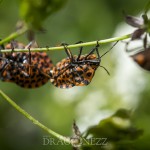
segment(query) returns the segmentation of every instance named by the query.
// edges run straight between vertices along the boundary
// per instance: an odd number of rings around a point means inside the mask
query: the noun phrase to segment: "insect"
[[[85,55],[82,55],[81,56],[83,47],[80,47],[79,54],[78,56],[76,55],[73,56],[70,50],[70,49],[67,48],[67,45],[64,45],[64,48],[66,53],[68,57],[62,60],[56,64],[56,66],[51,69],[49,75],[51,76],[50,81],[52,84],[59,88],[71,88],[75,86],[85,86],[89,84],[94,76],[95,72],[96,71],[98,67],[102,67],[107,71],[108,75],[110,73],[102,66],[100,66],[101,59],[108,51],[101,56],[100,56],[98,51],[99,45],[97,41],[97,44],[89,53]],[[96,54],[93,53],[96,52]]]
[[[45,52],[30,52],[30,47],[34,47],[36,46],[32,44],[34,43],[31,43],[25,47],[29,48],[29,52],[25,52],[21,53],[17,52],[18,53],[13,53],[13,49],[16,48],[23,49],[25,48],[24,44],[14,41],[5,46],[5,48],[10,49],[12,49],[12,53],[4,53],[1,59],[0,77],[2,81],[15,83],[20,86],[26,88],[36,88],[41,86],[48,82],[49,78],[48,71],[49,73],[50,69],[53,65],[52,61],[51,60]]]
[[[140,67],[148,71],[150,71],[150,47],[148,48],[147,48],[143,51],[137,53],[130,56]]]

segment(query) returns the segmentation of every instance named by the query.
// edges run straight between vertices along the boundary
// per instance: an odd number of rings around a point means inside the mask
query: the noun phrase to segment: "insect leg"
[[[88,59],[86,58],[95,52],[93,51],[96,51],[98,55],[99,59],[100,58],[98,50],[99,46],[98,40],[97,43],[95,47],[86,55],[85,59]]]
[[[81,45],[79,52],[77,59],[78,62],[82,53],[83,47]],[[76,44],[83,43],[83,41],[78,41],[80,42],[74,43]]]
[[[63,45],[66,53],[67,55],[71,61],[72,63],[73,61],[73,56],[70,50],[70,49],[67,48],[67,45],[69,44],[64,43],[60,44]]]

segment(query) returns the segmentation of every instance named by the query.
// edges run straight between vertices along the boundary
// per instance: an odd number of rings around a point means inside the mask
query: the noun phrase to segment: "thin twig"
[[[11,99],[2,91],[0,89],[0,95],[11,105],[18,111],[28,119],[31,120],[34,124],[38,126],[47,132],[60,140],[61,140],[69,144],[71,144],[70,138],[68,137],[63,136],[55,132],[44,125],[37,120],[28,113],[18,105]]]
[[[26,32],[27,32],[28,28],[25,24],[21,29],[19,29],[15,32],[11,34],[7,37],[4,39],[0,41],[0,45],[1,45],[10,41],[18,37]]]
[[[101,44],[105,44],[109,43],[123,40],[128,39],[131,37],[131,34],[126,34],[128,35],[125,35],[118,37],[111,38],[103,40],[100,40],[98,43]],[[31,48],[30,51],[33,52],[42,52],[46,51],[59,50],[64,50],[64,47],[62,46],[57,46],[59,47],[40,48]],[[72,44],[67,46],[69,48],[75,48],[79,47],[83,46],[81,47],[96,45],[96,43],[97,45],[97,41],[91,41],[93,42],[88,42],[76,44]],[[14,52],[28,52],[28,49],[14,49],[13,53]],[[13,50],[7,49],[3,50],[1,50],[2,54],[4,52],[10,52]],[[0,45],[1,43],[3,41],[0,41]]]

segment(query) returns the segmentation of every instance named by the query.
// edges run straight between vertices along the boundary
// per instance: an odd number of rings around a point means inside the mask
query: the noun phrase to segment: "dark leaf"
[[[140,39],[143,34],[144,34],[145,30],[146,29],[138,29],[133,32],[131,40]]]
[[[139,28],[140,27],[143,25],[143,19],[132,16],[128,15],[126,17],[125,15],[125,20],[127,24],[131,25],[131,26]]]
[[[126,140],[130,141],[134,139],[137,139],[143,132],[142,130],[135,128],[131,121],[131,110],[119,109],[116,113],[109,117],[100,121],[99,124],[98,124],[94,126],[89,128],[87,132],[86,139],[88,136],[89,135],[93,137],[91,138],[107,138],[108,143],[109,142],[113,142],[113,143],[122,141]]]
[[[147,34],[146,34],[143,41],[144,49],[148,48],[147,47]]]
[[[116,113],[109,117],[100,121],[99,124],[89,128],[88,131],[87,130],[89,136],[85,136],[89,144],[83,145],[82,144],[82,149],[85,150],[107,150],[111,148],[113,150],[122,150],[129,149],[133,146],[134,142],[133,140],[138,138],[143,132],[143,130],[140,130],[138,129],[132,124],[131,119],[131,110],[119,109]]]

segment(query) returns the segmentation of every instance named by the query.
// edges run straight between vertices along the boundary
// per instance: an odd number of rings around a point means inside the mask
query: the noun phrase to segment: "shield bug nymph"
[[[83,55],[82,54],[83,47],[80,47],[79,53],[78,56],[71,53],[70,49],[68,49],[66,43],[64,46],[65,51],[68,57],[63,59],[59,62],[56,65],[56,66],[51,69],[49,75],[51,76],[50,81],[53,84],[57,87],[62,88],[70,88],[76,86],[85,86],[89,84],[91,82],[98,67],[103,67],[107,72],[109,74],[106,68],[100,65],[101,61],[101,58],[108,52],[112,49],[112,48],[101,56],[100,55],[98,50],[99,46],[98,40],[97,43],[95,47],[87,54]],[[96,54],[93,53],[96,52]]]
[[[30,52],[30,48],[32,47],[33,48],[38,46],[36,44],[32,42],[26,46],[23,44],[19,42],[13,41],[5,46],[7,50],[8,49],[12,49],[12,53],[4,53],[2,57],[1,58],[1,80],[7,82],[11,82],[15,83],[20,86],[26,88],[36,88],[41,86],[48,82],[50,77],[49,78],[48,72],[49,74],[50,69],[53,65],[53,64],[51,60],[45,52]],[[25,47],[29,49],[29,52],[20,52],[14,53],[13,51],[14,47],[16,49],[24,49]]]

